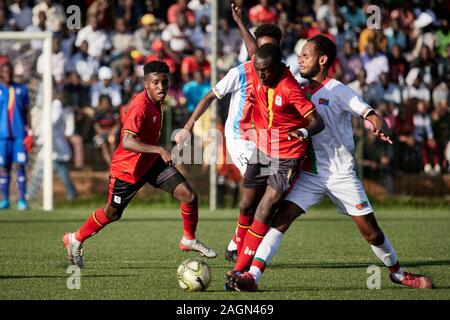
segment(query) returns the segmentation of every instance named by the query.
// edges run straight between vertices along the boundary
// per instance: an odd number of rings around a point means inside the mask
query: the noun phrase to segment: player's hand
[[[388,144],[393,144],[393,142],[391,138],[390,137],[387,132],[388,132],[387,127],[385,128],[381,127],[383,128],[373,128],[372,131],[375,136],[383,141],[390,143]]]
[[[23,140],[23,142],[25,149],[27,153],[30,153],[33,147],[34,141],[33,136],[29,134],[27,134]]]
[[[190,136],[190,131],[184,128],[183,128],[176,134],[174,139],[179,148],[187,145],[187,141],[189,140]]]
[[[233,3],[231,3],[231,9],[233,18],[236,23],[242,23],[242,11],[240,7]]]
[[[172,166],[174,165],[174,162],[170,152],[165,149],[166,148],[160,147],[160,151],[159,153],[163,160],[167,165]]]
[[[292,131],[288,133],[288,140],[291,140],[292,138],[296,138],[301,141],[305,141],[306,139],[301,132],[296,130],[297,131]]]

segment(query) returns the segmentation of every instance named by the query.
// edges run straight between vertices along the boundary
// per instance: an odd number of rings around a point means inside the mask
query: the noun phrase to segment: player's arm
[[[142,142],[137,139],[135,135],[129,132],[125,131],[122,140],[122,145],[124,149],[131,152],[142,153],[155,153],[160,155],[165,162],[169,165],[173,165],[173,159],[169,151],[162,147],[148,144]]]
[[[236,4],[232,3],[231,5],[231,9],[233,18],[236,23],[241,34],[243,38],[247,51],[249,57],[254,57],[252,56],[256,53],[257,47],[256,41],[255,39],[250,32],[245,26],[243,22],[243,16],[242,9],[238,6]]]
[[[316,110],[315,109],[305,116],[305,117],[309,122],[308,126],[304,127],[292,132],[289,132],[288,135],[289,138],[297,138],[302,141],[306,139],[310,136],[312,136],[321,132],[325,127],[323,120]]]
[[[369,121],[372,125],[372,131],[374,135],[383,141],[387,142],[390,144],[394,143],[393,142],[389,135],[389,129],[387,124],[385,120],[381,117],[372,109],[368,113],[365,117],[365,120]]]
[[[188,139],[196,121],[200,118],[209,107],[213,101],[217,98],[216,94],[211,90],[207,95],[202,98],[194,110],[193,113],[186,123],[183,129],[177,133],[174,139],[177,145],[181,145]]]

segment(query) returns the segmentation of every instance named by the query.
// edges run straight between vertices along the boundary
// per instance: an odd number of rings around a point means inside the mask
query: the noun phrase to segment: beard
[[[315,77],[320,71],[320,67],[319,63],[315,63],[311,69],[305,72],[300,71],[300,73],[301,77],[307,79],[311,79]]]

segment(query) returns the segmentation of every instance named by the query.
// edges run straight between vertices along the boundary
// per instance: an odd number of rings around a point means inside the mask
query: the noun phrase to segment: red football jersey
[[[159,140],[162,124],[162,113],[160,107],[156,106],[148,97],[147,93],[145,90],[132,98],[123,127],[121,135],[121,141],[114,154],[111,162],[110,175],[121,180],[134,184],[146,173],[160,155],[155,153],[138,153],[125,150],[122,145],[122,139],[124,132],[132,134],[141,142],[152,145],[157,145]]]
[[[253,119],[255,127],[257,130],[257,146],[259,150],[272,157],[284,159],[299,158],[305,155],[307,148],[307,143],[294,139],[288,140],[288,132],[303,128],[307,126],[309,122],[305,117],[315,110],[315,106],[306,98],[300,86],[286,66],[281,78],[275,88],[270,88],[262,84],[255,69],[253,67],[253,92],[255,105],[253,109]]]

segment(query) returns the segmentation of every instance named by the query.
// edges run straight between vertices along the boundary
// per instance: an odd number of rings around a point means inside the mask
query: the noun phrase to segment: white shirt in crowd
[[[97,59],[91,56],[88,56],[84,59],[83,55],[79,52],[72,56],[67,66],[67,72],[76,72],[80,76],[81,80],[86,82],[91,80],[95,76],[97,75],[99,67],[99,63]]]
[[[82,43],[85,39],[88,43],[88,54],[93,57],[97,58],[101,56],[103,50],[108,50],[112,48],[112,45],[108,36],[106,32],[98,29],[94,31],[92,27],[89,25],[79,31],[76,39],[75,44],[78,48]]]
[[[192,30],[186,27],[183,32],[178,28],[177,24],[173,23],[167,26],[162,33],[161,37],[163,41],[169,42],[171,50],[175,52],[182,52],[188,47],[189,43],[189,38],[192,34]]]
[[[55,80],[58,82],[62,81],[65,76],[65,72],[66,68],[67,60],[63,52],[61,51],[57,53],[52,53],[52,74]],[[38,57],[36,69],[39,74],[43,74],[46,67],[45,62],[46,64],[46,62],[43,57],[43,53]]]
[[[25,30],[28,26],[32,24],[32,9],[26,5],[24,4],[23,8],[19,8],[21,7],[17,3],[13,3],[8,8],[11,14],[11,17],[14,21],[17,27],[21,30]]]

